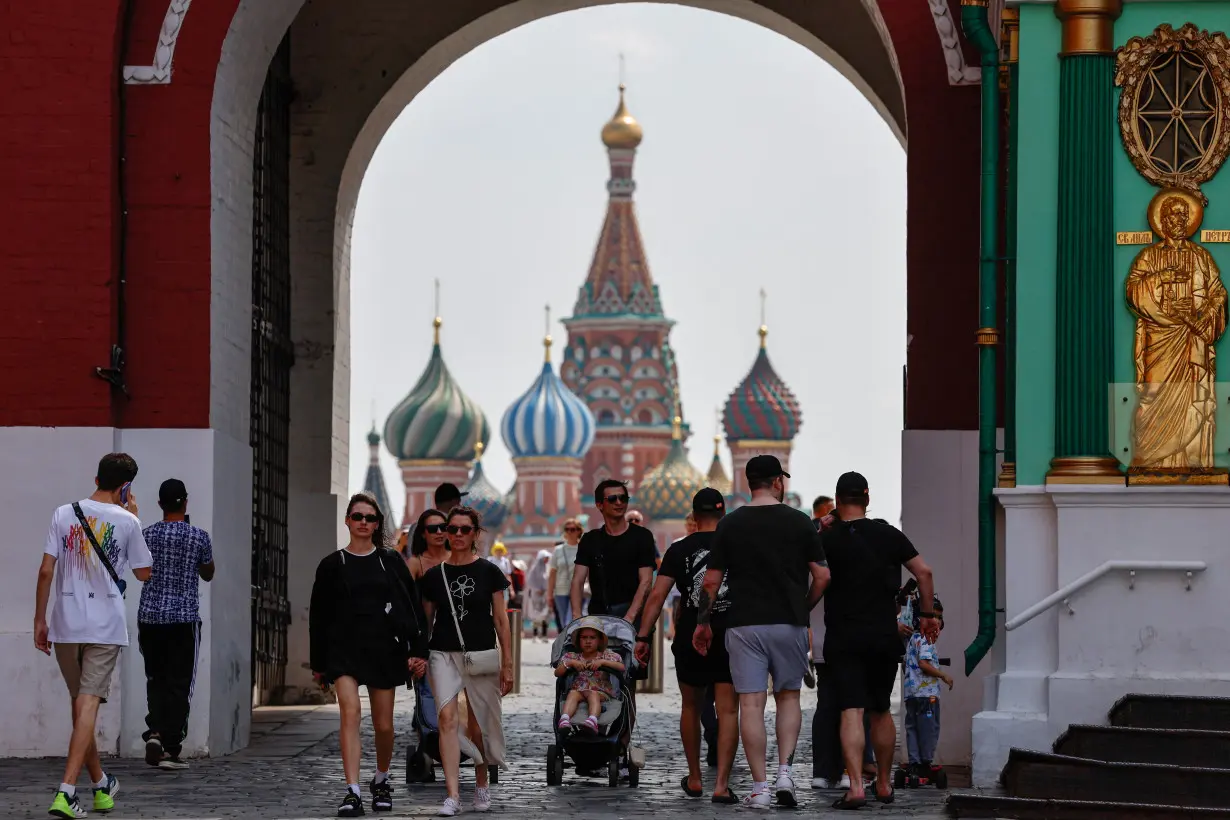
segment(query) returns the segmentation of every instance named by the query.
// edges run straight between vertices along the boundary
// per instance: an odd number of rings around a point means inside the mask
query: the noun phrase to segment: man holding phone
[[[124,602],[124,573],[131,567],[134,577],[143,582],[150,577],[152,558],[144,540],[131,487],[138,470],[136,462],[125,453],[104,455],[98,466],[95,492],[86,499],[59,507],[53,515],[37,580],[34,643],[39,652],[55,655],[72,700],[73,729],[64,774],[48,813],[55,817],[76,818],[84,815],[75,787],[83,764],[88,770],[93,788],[93,811],[105,813],[114,809],[119,780],[103,771],[95,742],[95,725],[100,704],[106,701],[121,649],[128,644]]]

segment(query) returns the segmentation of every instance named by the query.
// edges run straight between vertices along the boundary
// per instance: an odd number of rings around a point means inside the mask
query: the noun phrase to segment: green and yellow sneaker
[[[49,814],[54,817],[63,818],[67,820],[74,820],[86,816],[86,812],[81,807],[76,794],[71,797],[62,791],[58,791],[49,810]]]
[[[115,804],[114,797],[118,794],[119,788],[119,780],[113,775],[108,774],[106,786],[102,788],[96,788],[93,790],[94,796],[93,811],[101,813],[109,812],[115,808]]]

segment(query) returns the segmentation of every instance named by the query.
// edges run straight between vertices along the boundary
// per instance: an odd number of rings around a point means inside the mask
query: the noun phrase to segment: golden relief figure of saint
[[[1136,319],[1134,354],[1138,401],[1132,425],[1134,450],[1130,472],[1139,478],[1131,483],[1148,483],[1151,476],[1160,484],[1205,475],[1217,483],[1225,483],[1224,471],[1214,469],[1216,343],[1227,327],[1227,292],[1220,279],[1218,267],[1207,250],[1192,239],[1201,223],[1204,207],[1200,197],[1184,190],[1166,189],[1155,196],[1149,206],[1149,224],[1161,240],[1139,252],[1133,263],[1126,287],[1126,300]]]

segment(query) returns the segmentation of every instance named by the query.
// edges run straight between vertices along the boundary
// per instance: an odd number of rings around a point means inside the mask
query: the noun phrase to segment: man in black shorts
[[[697,531],[671,545],[665,555],[645,608],[636,648],[637,659],[646,664],[650,656],[649,637],[672,586],[680,591],[679,614],[672,649],[675,656],[677,678],[683,699],[679,728],[689,771],[680,786],[689,797],[699,797],[704,793],[700,765],[701,713],[705,705],[707,688],[713,688],[718,720],[717,760],[718,772],[711,802],[722,804],[736,804],[737,799],[727,786],[738,744],[738,701],[733,687],[728,656],[725,650],[724,614],[729,606],[723,580],[711,611],[711,624],[714,636],[709,652],[703,656],[691,645],[714,531],[725,513],[724,497],[717,489],[704,488],[693,497],[693,510]]]
[[[895,799],[891,783],[892,763],[896,740],[895,728],[889,708],[903,646],[897,628],[897,599],[902,565],[916,577],[923,602],[933,600],[932,572],[906,536],[886,522],[866,518],[870,492],[864,476],[852,472],[841,475],[836,486],[837,521],[821,533],[832,579],[825,595],[825,661],[841,714],[841,746],[847,772],[861,771],[865,742],[863,722],[864,710],[870,712],[871,741],[876,752],[877,772],[874,795],[883,804]],[[861,778],[852,777],[848,792],[834,804],[834,808],[856,808],[867,803]],[[920,629],[928,635],[938,634],[938,622],[932,612],[921,612]]]

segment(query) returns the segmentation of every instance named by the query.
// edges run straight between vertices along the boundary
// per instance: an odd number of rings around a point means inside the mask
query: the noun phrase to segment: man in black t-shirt
[[[596,505],[604,520],[603,526],[588,532],[582,537],[576,554],[574,574],[570,594],[572,619],[580,616],[585,584],[588,579],[591,589],[589,614],[603,614],[621,617],[633,624],[637,622],[651,584],[655,562],[655,545],[652,533],[643,527],[629,524],[625,518],[629,497],[626,485],[618,480],[608,479],[599,483],[594,493]]]
[[[897,677],[902,645],[898,632],[896,599],[903,565],[918,579],[921,601],[933,600],[932,572],[905,535],[884,521],[865,518],[870,496],[866,479],[858,473],[846,473],[838,479],[836,521],[824,530],[822,539],[833,577],[825,598],[825,661],[841,714],[841,745],[847,771],[854,773],[861,769],[865,742],[863,724],[864,709],[871,712],[870,729],[877,762],[875,797],[882,802],[893,801],[891,780],[892,760],[896,741],[894,724],[889,710],[891,693]],[[866,797],[861,778],[852,778],[850,788],[834,807],[852,808],[866,804]],[[928,635],[938,634],[938,623],[931,612],[921,612],[920,631]]]
[[[739,695],[743,746],[753,777],[753,792],[743,803],[751,807],[766,807],[772,804],[774,790],[779,804],[790,808],[798,804],[790,764],[797,743],[802,717],[799,697],[807,667],[809,613],[824,592],[829,576],[819,534],[806,514],[783,504],[787,474],[775,456],[759,454],[748,461],[745,471],[752,500],[723,519],[714,535],[694,639],[697,652],[708,653],[712,642],[711,613],[724,576],[728,585],[729,610],[725,613],[727,632],[725,640],[734,688]],[[768,782],[764,720],[767,686],[772,675],[777,712],[775,722],[780,761],[773,790]]]
[[[653,588],[646,603],[635,654],[642,663],[648,663],[650,655],[649,637],[672,587],[677,587],[680,594],[678,621],[672,646],[683,703],[680,718],[680,732],[689,774],[680,785],[689,797],[703,794],[700,766],[701,716],[709,686],[713,688],[718,718],[717,761],[718,772],[712,799],[713,803],[733,803],[737,800],[729,790],[728,782],[738,744],[738,703],[731,680],[729,661],[724,645],[725,613],[729,607],[725,582],[720,584],[711,611],[712,642],[707,654],[700,654],[692,644],[714,532],[725,513],[725,497],[716,489],[704,488],[693,497],[693,514],[697,531],[671,545],[664,556]]]

